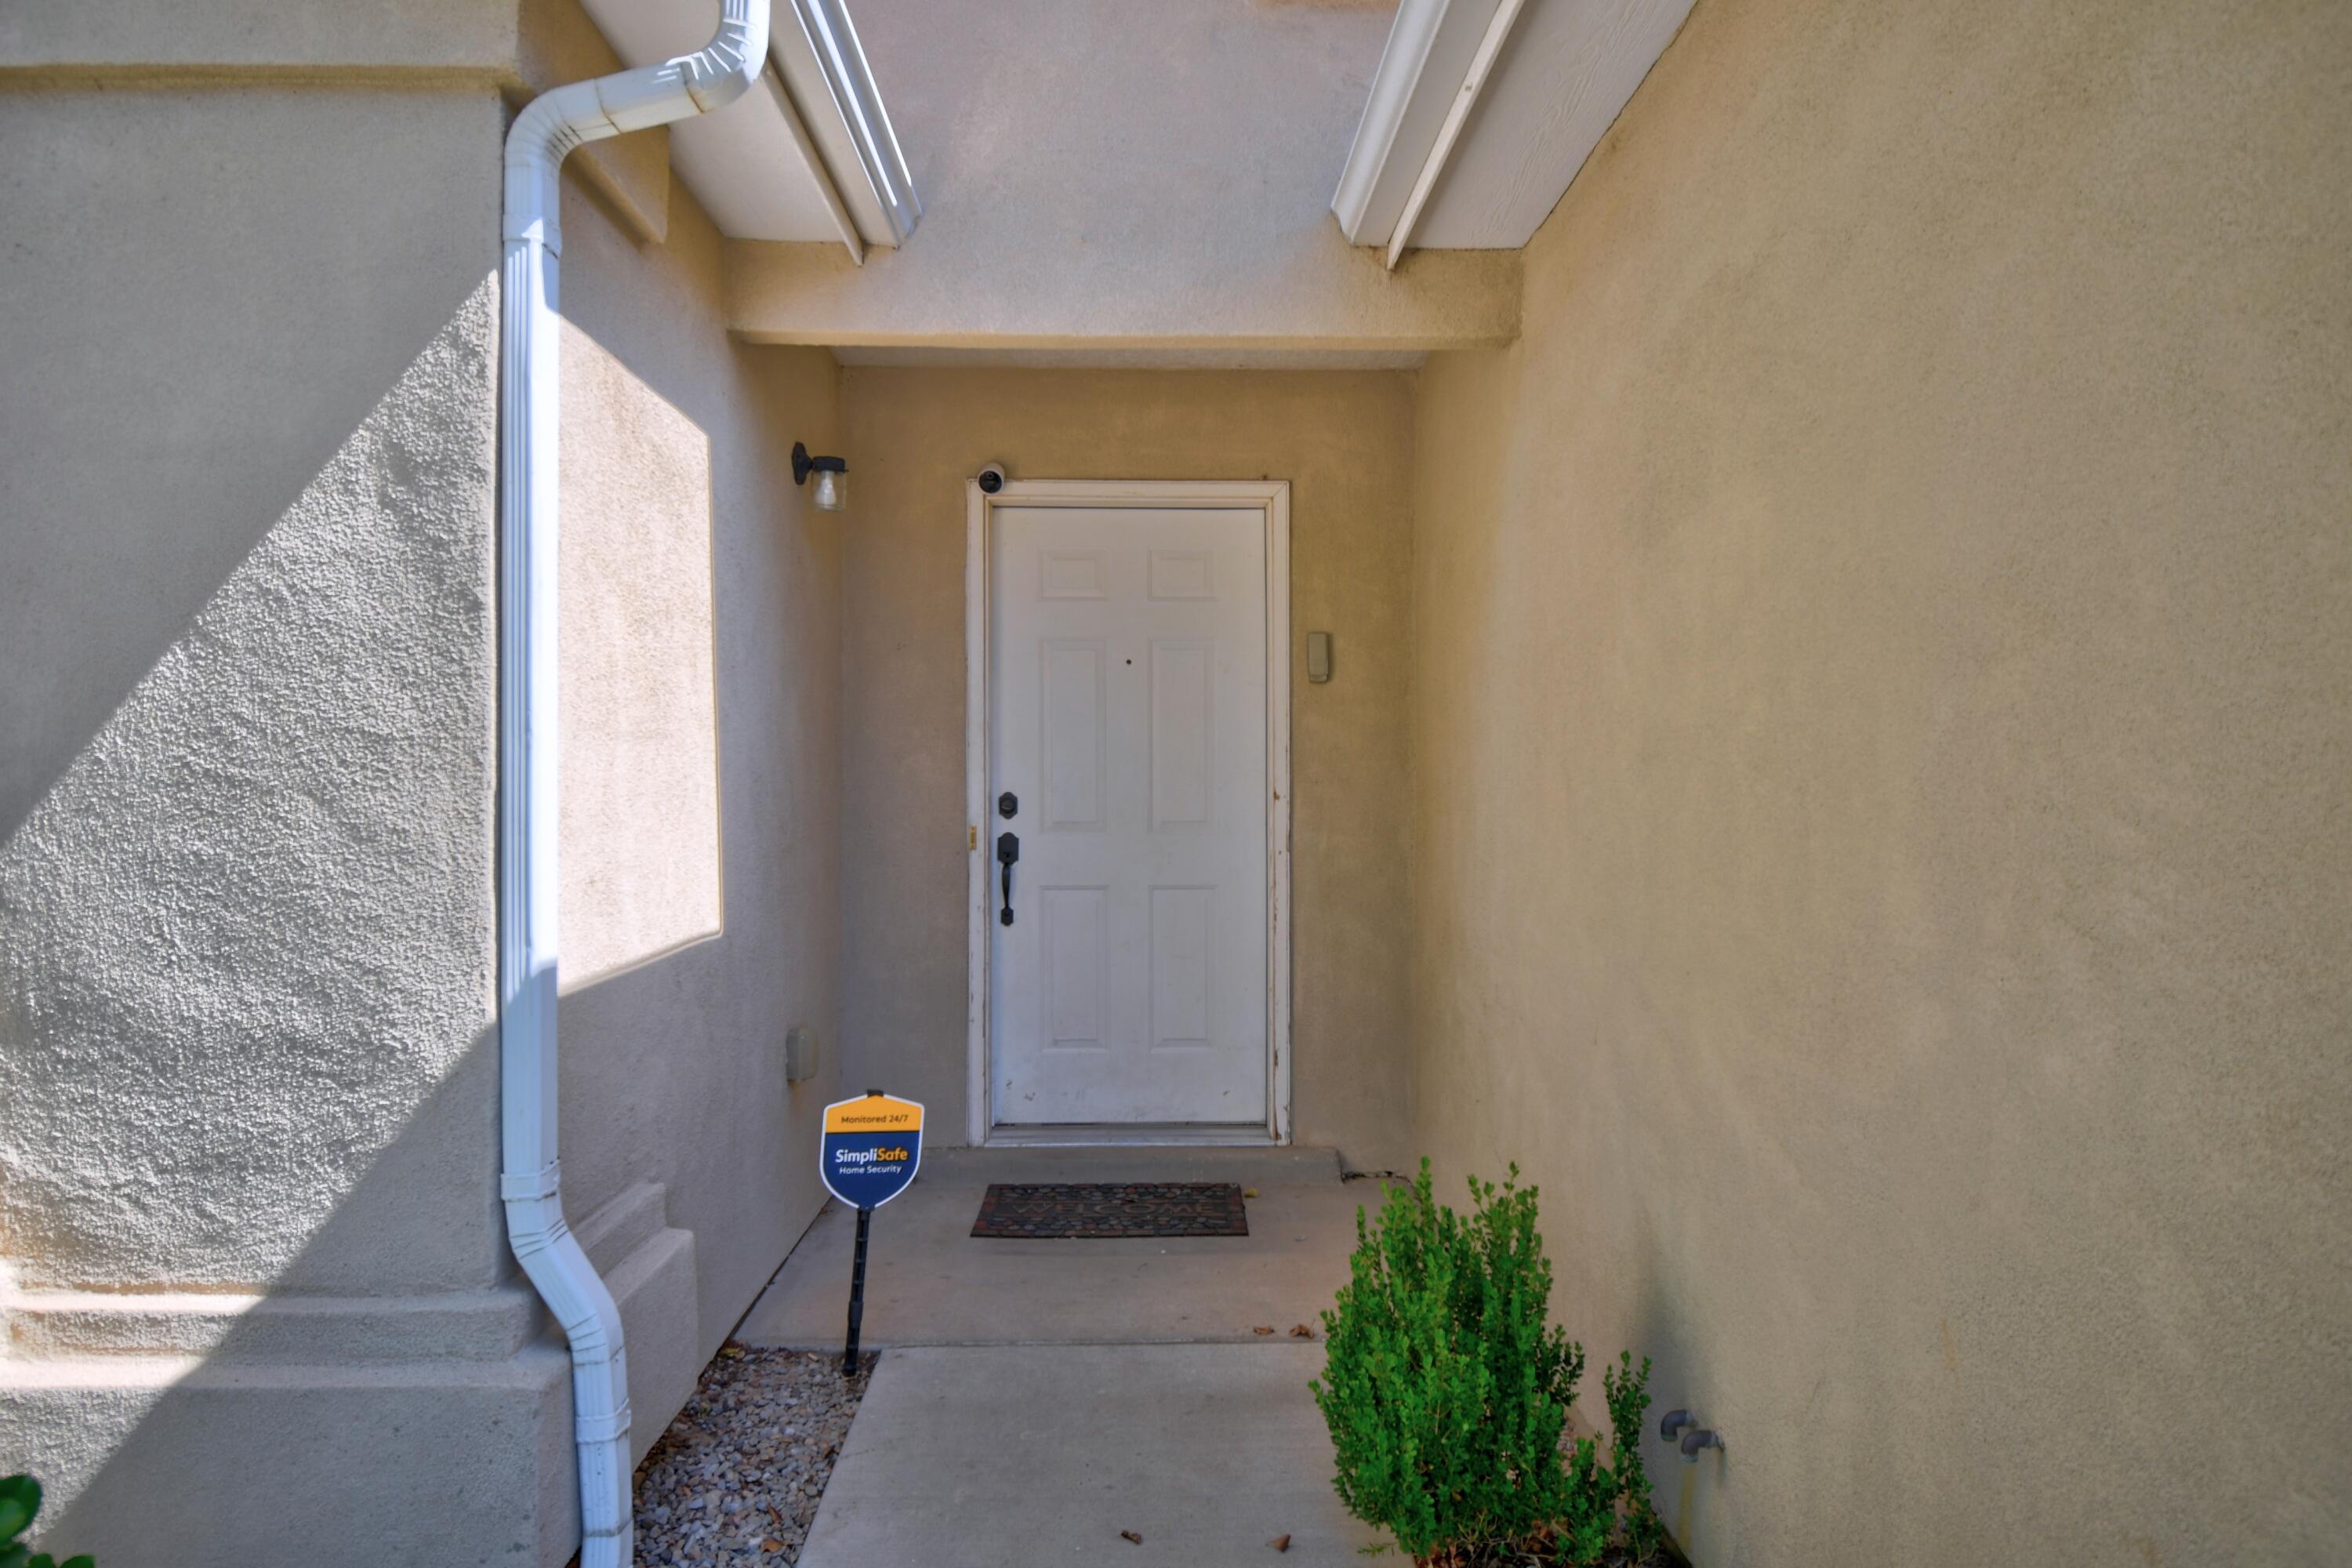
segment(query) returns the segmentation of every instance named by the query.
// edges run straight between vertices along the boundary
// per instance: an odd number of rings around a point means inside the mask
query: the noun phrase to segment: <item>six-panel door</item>
[[[1260,510],[999,507],[992,519],[990,802],[1010,793],[1019,804],[1012,818],[992,813],[982,840],[996,895],[990,916],[992,1099],[997,1124],[1141,1123],[1263,1124],[1265,1119],[1268,958],[1265,574],[1264,515]],[[995,849],[1005,833],[1019,840],[1008,906]]]

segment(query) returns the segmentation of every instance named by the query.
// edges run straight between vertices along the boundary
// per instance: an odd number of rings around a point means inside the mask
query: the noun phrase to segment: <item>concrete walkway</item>
[[[1347,1517],[1332,1489],[1329,1441],[1306,1386],[1323,1366],[1318,1314],[1346,1279],[1358,1203],[1378,1204],[1376,1183],[1343,1183],[1328,1152],[1178,1150],[933,1151],[913,1189],[875,1216],[869,1257],[866,1343],[884,1351],[800,1560],[805,1568],[1067,1563],[1353,1563],[1380,1536]],[[1229,1180],[1252,1189],[1249,1237],[1118,1241],[987,1241],[968,1235],[990,1181]],[[830,1208],[809,1231],[738,1332],[751,1344],[840,1348],[855,1215]],[[1313,1342],[1288,1336],[1300,1322],[1316,1331]]]

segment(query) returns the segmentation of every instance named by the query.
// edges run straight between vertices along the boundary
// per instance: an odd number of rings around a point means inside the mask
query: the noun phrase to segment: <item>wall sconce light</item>
[[[806,484],[813,471],[817,478],[812,500],[818,510],[835,512],[845,510],[846,502],[846,465],[842,458],[824,456],[811,457],[803,444],[796,442],[792,451],[792,462],[796,484]]]

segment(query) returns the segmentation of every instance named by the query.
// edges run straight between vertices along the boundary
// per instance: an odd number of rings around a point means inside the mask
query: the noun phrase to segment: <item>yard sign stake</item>
[[[830,1194],[858,1212],[843,1369],[845,1379],[856,1373],[870,1222],[874,1210],[900,1194],[912,1182],[919,1166],[923,1106],[872,1089],[865,1095],[826,1107],[820,1154],[821,1179]]]

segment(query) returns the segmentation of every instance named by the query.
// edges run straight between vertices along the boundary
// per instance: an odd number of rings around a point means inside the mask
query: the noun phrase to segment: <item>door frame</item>
[[[1289,482],[1286,480],[1174,481],[1007,479],[994,494],[983,492],[976,480],[968,480],[965,574],[966,712],[966,794],[968,826],[968,1134],[971,1144],[1290,1143],[1291,1140],[1291,654],[1289,590]],[[992,511],[1002,506],[1244,510],[1263,515],[1265,552],[1268,994],[1266,999],[1267,1118],[1263,1129],[1150,1125],[1025,1129],[994,1124],[990,1028],[991,860],[982,851],[989,834],[991,548]]]

